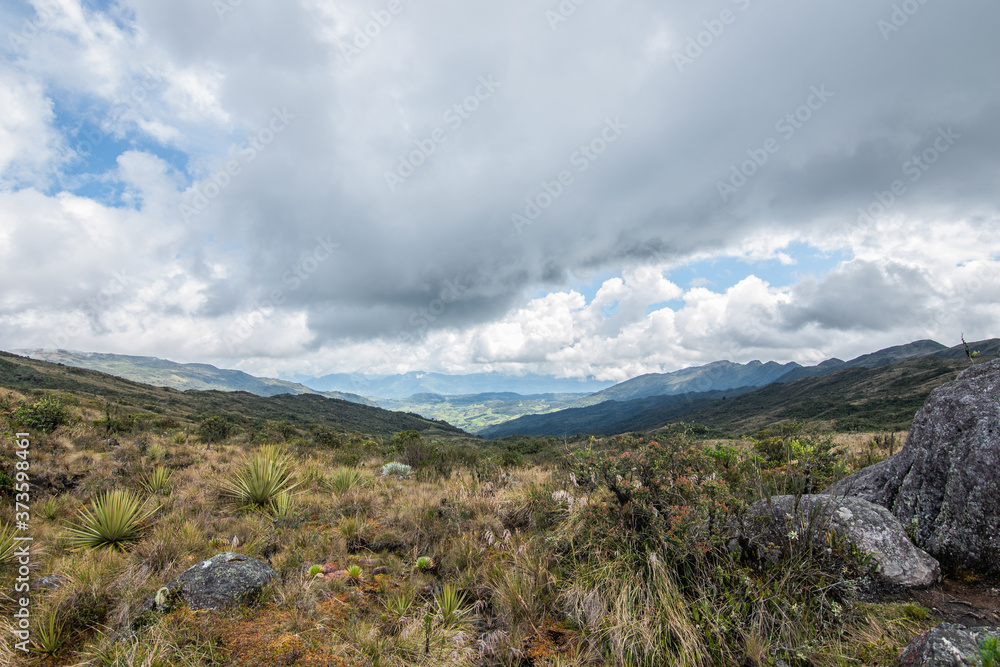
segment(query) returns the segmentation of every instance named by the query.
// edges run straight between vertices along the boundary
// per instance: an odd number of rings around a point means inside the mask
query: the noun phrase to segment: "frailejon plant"
[[[421,556],[417,558],[415,565],[418,570],[423,571],[431,570],[434,566],[434,562],[430,557],[426,556]]]
[[[381,477],[392,477],[400,480],[409,478],[412,473],[412,467],[408,465],[394,461],[386,464],[381,468]]]
[[[106,548],[123,551],[129,543],[140,539],[145,531],[148,519],[157,511],[158,507],[144,508],[144,504],[136,493],[127,489],[115,489],[105,492],[92,501],[90,507],[81,509],[78,515],[78,523],[69,528],[69,541],[75,548]]]
[[[233,504],[245,509],[253,509],[266,512],[274,512],[274,504],[282,493],[292,491],[298,484],[292,481],[291,459],[283,450],[274,445],[264,445],[252,454],[244,457],[241,468],[233,477],[223,481],[223,492]]]
[[[362,574],[362,568],[355,564],[347,567],[346,572],[349,578],[355,583],[359,582],[361,578]]]

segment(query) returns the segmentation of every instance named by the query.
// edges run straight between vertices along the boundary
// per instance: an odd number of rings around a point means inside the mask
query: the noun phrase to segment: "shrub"
[[[412,474],[413,470],[411,466],[398,462],[394,461],[386,464],[381,468],[381,477],[393,477],[400,480],[408,478]]]
[[[205,442],[210,444],[224,440],[230,436],[234,430],[234,426],[229,420],[217,415],[213,415],[201,421],[199,425],[199,435]]]
[[[644,561],[647,552],[665,548],[672,557],[679,559],[703,555],[723,541],[725,520],[735,500],[720,472],[717,460],[700,452],[685,437],[662,444],[654,440],[647,443],[630,441],[620,443],[635,448],[622,452],[595,453],[589,450],[576,454],[575,473],[580,480],[590,480],[611,492],[611,496],[595,500],[583,509],[580,519],[593,538],[591,544],[602,549],[614,544]]]
[[[50,395],[42,398],[29,405],[16,409],[13,415],[14,421],[28,429],[40,431],[44,433],[50,433],[68,420],[69,416],[67,410],[59,399]]]
[[[293,483],[290,457],[279,447],[272,445],[261,446],[254,454],[244,456],[241,469],[231,478],[223,481],[223,493],[235,504],[242,508],[273,512],[275,503],[281,493],[293,490],[299,484]]]
[[[147,521],[158,508],[143,509],[143,503],[136,493],[127,489],[113,489],[102,494],[91,503],[90,507],[81,509],[78,515],[78,523],[69,529],[69,543],[77,548],[106,548],[124,551],[127,544],[141,538],[145,530]]]

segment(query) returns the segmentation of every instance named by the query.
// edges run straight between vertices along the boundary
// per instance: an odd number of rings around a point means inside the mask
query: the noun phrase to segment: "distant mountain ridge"
[[[880,420],[891,420],[891,426],[900,427],[908,423],[931,389],[953,378],[967,363],[964,345],[948,348],[933,341],[917,341],[860,356],[848,362],[833,359],[811,367],[796,367],[764,386],[656,395],[622,400],[608,399],[603,402],[541,414],[528,415],[483,429],[478,434],[487,438],[521,435],[561,436],[588,433],[599,435],[654,428],[678,419],[727,428],[746,427],[784,419],[835,420],[842,426],[853,423],[871,428]],[[745,365],[717,362],[671,374],[654,374],[633,379],[589,397],[614,395],[625,396],[656,387],[690,386],[690,382],[706,382],[704,373],[712,368],[741,373],[754,363]],[[1000,356],[1000,338],[968,344],[983,360]]]
[[[846,362],[836,358],[827,360],[816,366],[796,368],[776,380],[780,382],[787,382],[806,377],[815,377],[848,368],[874,368],[892,365],[910,359],[933,355],[949,351],[948,347],[935,341],[929,340],[920,340],[908,344],[890,347],[876,352],[863,355]]]
[[[746,364],[724,361],[718,361],[703,366],[691,367],[668,373],[642,375],[586,397],[576,402],[573,407],[584,407],[601,403],[608,400],[625,401],[654,396],[723,391],[744,387],[761,387],[776,381],[781,377],[802,366],[795,362],[785,363],[752,361]]]
[[[340,392],[321,392],[297,383],[271,378],[261,378],[236,370],[220,369],[212,365],[196,363],[184,364],[153,357],[57,350],[15,350],[14,352],[30,358],[80,368],[84,368],[155,386],[168,387],[182,391],[193,390],[245,391],[260,396],[266,397],[284,394],[315,394],[370,406],[376,406],[375,402],[359,395]]]
[[[313,425],[350,433],[354,431],[388,436],[403,430],[415,430],[441,437],[465,437],[465,433],[451,425],[422,418],[417,416],[322,396],[318,394],[297,394],[283,393],[265,397],[243,391],[195,390],[180,391],[167,387],[157,387],[97,371],[32,359],[0,351],[0,386],[20,390],[46,389],[67,392],[128,406],[129,412],[143,412],[169,416],[196,424],[207,415],[224,415],[241,421],[254,420],[288,421],[301,428]]]

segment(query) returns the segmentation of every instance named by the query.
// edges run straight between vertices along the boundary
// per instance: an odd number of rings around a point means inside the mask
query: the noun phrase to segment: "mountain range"
[[[720,361],[667,373],[646,374],[617,384],[590,379],[565,379],[539,375],[510,376],[493,373],[454,375],[420,372],[391,375],[333,374],[317,377],[293,376],[302,382],[253,376],[241,371],[220,369],[207,364],[182,364],[151,357],[31,349],[22,353],[33,358],[104,372],[138,382],[184,390],[246,391],[263,397],[284,394],[313,394],[417,415],[449,424],[487,438],[515,435],[563,435],[580,432],[602,434],[633,430],[663,420],[690,416],[704,409],[716,423],[730,422],[710,413],[714,404],[729,400],[725,407],[731,412],[737,405],[754,404],[762,396],[780,397],[787,403],[795,403],[794,396],[780,391],[756,395],[760,390],[784,384],[803,388],[798,382],[853,370],[867,370],[892,367],[908,361],[932,358],[957,362],[954,366],[934,366],[942,377],[967,362],[964,345],[949,348],[934,341],[922,340],[869,353],[847,361],[834,358],[813,366],[790,363],[752,361],[745,364]],[[1000,354],[1000,341],[993,339],[969,344],[985,358]],[[757,408],[760,413],[777,414],[767,400]],[[347,387],[363,394],[341,391]]]
[[[759,381],[768,374],[758,372],[771,365],[754,362],[744,365],[721,362],[671,373],[640,376],[583,399],[583,404],[542,415],[528,415],[484,429],[477,434],[489,438],[524,435],[566,436],[584,432],[600,435],[652,428],[677,420],[692,421],[733,432],[785,419],[829,420],[838,428],[905,427],[933,388],[951,379],[968,365],[964,345],[949,348],[933,341],[918,341],[861,356],[848,362],[832,359],[812,367],[793,366],[764,386],[734,386],[723,389],[716,388],[750,377]],[[1000,338],[969,344],[984,359],[1000,356]],[[684,391],[678,388],[709,387],[702,391]],[[768,372],[773,376],[782,365],[774,364]],[[605,399],[594,404],[595,397]]]
[[[403,374],[387,375],[371,375],[338,373],[315,377],[299,375],[290,376],[295,381],[319,391],[332,391],[351,392],[367,396],[388,399],[404,399],[419,394],[430,394],[456,396],[469,396],[487,393],[516,393],[522,395],[555,394],[588,394],[613,386],[613,382],[592,379],[560,378],[538,374],[506,375],[494,372],[454,375],[430,372],[414,371]]]
[[[298,383],[278,379],[257,377],[238,370],[220,369],[209,364],[193,363],[184,364],[153,357],[81,352],[76,351],[35,349],[31,350],[13,350],[13,352],[34,359],[98,371],[137,382],[176,389],[181,391],[192,390],[244,391],[264,397],[286,394],[315,394],[370,406],[376,406],[375,402],[357,394],[334,391],[319,391]]]

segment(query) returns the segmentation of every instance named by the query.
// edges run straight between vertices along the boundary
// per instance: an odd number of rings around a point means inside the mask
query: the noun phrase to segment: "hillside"
[[[801,365],[794,362],[783,364],[755,361],[743,364],[726,361],[718,361],[706,365],[687,368],[669,373],[658,374],[647,374],[631,379],[590,395],[578,401],[573,407],[585,407],[611,400],[620,402],[652,396],[722,391],[743,387],[757,387],[769,384]]]
[[[634,431],[662,424],[672,416],[685,414],[700,406],[719,400],[754,391],[756,387],[744,387],[725,391],[693,392],[682,394],[653,396],[625,401],[605,401],[597,405],[582,407],[573,407],[546,414],[528,415],[483,429],[476,433],[487,438],[500,438],[517,435],[530,436],[569,436],[577,434],[612,435]]]
[[[316,425],[343,431],[388,434],[404,430],[433,431],[445,434],[464,435],[462,431],[448,424],[422,418],[416,415],[388,411],[383,409],[313,394],[282,394],[266,397],[240,391],[233,392],[192,390],[184,391],[147,385],[95,371],[30,359],[0,351],[0,386],[20,390],[57,390],[129,407],[129,411],[141,410],[158,415],[193,421],[215,414],[231,416],[238,421],[244,419],[287,421],[297,426]]]
[[[594,406],[520,418],[486,430],[481,435],[492,438],[514,435],[538,435],[561,436],[579,433],[607,434],[655,428],[676,421],[695,422],[728,434],[748,433],[773,423],[784,421],[817,422],[838,430],[905,430],[931,390],[952,379],[969,364],[968,360],[929,356],[875,368],[850,368],[819,376],[769,386],[723,397],[696,393],[619,402],[607,402]]]
[[[197,363],[184,364],[152,357],[79,352],[64,350],[37,350],[14,350],[15,353],[35,359],[93,370],[141,383],[177,389],[182,391],[195,390],[244,391],[261,396],[272,396],[280,394],[316,394],[371,406],[377,405],[360,395],[340,392],[320,392],[298,383],[272,378],[261,378],[236,370],[220,369],[212,365]]]

